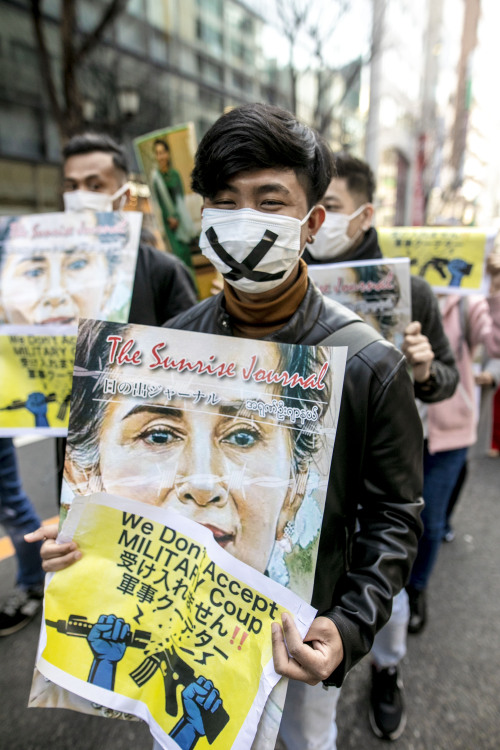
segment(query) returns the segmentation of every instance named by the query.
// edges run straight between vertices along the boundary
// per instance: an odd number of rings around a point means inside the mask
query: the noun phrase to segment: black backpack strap
[[[353,358],[360,351],[370,344],[378,340],[383,340],[383,337],[367,324],[360,320],[354,320],[331,334],[321,342],[321,346],[348,346],[348,350],[347,361]]]

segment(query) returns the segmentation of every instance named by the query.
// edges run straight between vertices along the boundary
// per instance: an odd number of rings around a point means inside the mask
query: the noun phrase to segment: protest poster
[[[272,621],[281,622],[282,611],[291,614],[304,638],[316,611],[289,590],[231,556],[216,541],[210,530],[171,510],[104,494],[76,499],[61,531],[65,538],[77,541],[84,555],[81,562],[52,577],[46,588],[39,669],[43,675],[75,694],[116,711],[129,713],[147,721],[156,740],[165,748],[204,748],[249,750],[266,700],[279,676],[273,669],[270,632]]]
[[[23,325],[61,325],[76,326],[80,317],[122,321],[127,321],[135,272],[142,215],[136,212],[97,213],[88,211],[80,213],[50,213],[1,218],[0,226],[0,324]]]
[[[411,320],[410,260],[405,258],[356,261],[345,263],[310,265],[308,269],[309,276],[318,286],[324,295],[344,305],[356,313],[383,336],[400,349],[404,339],[404,330]]]
[[[118,213],[68,213],[64,212],[0,218],[0,371],[2,379],[2,397],[0,401],[0,435],[11,436],[33,431],[55,435],[66,435],[77,326],[80,317],[91,317],[125,322],[128,318],[136,265],[142,215],[134,212]]]
[[[147,180],[151,195],[154,213],[167,245],[171,252],[182,260],[189,268],[193,268],[192,253],[193,248],[197,248],[201,225],[200,217],[201,209],[201,197],[191,191],[191,173],[194,166],[194,157],[196,150],[196,140],[194,124],[188,123],[173,127],[160,129],[134,139],[134,147],[139,165]]]
[[[379,242],[383,255],[388,258],[401,257],[409,257],[411,272],[424,278],[437,293],[458,294],[463,295],[485,293],[485,259],[492,249],[496,232],[492,230],[458,227],[395,227],[377,229]]]
[[[176,511],[207,528],[221,547],[236,558],[310,602],[342,388],[346,349],[275,343],[197,333],[89,320],[80,322],[76,353],[63,489],[63,516],[75,498],[101,492]],[[32,692],[32,705],[73,707],[88,713],[102,714],[109,710],[94,707],[91,702],[72,696],[35,675]],[[254,748],[273,748],[280,721],[284,692],[281,680],[267,702]]]
[[[67,432],[76,335],[69,335],[67,327],[47,326],[42,331],[36,326],[2,326],[0,336],[0,370],[2,378],[2,389],[0,399],[0,436],[12,436],[31,432],[35,429],[38,434],[44,434],[64,436]]]

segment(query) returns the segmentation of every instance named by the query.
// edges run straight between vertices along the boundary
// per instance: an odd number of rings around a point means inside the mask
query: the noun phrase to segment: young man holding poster
[[[406,583],[420,534],[422,435],[405,358],[391,345],[372,334],[370,329],[344,307],[323,297],[307,276],[307,266],[299,256],[324,222],[325,210],[319,203],[332,177],[331,153],[320,137],[284,110],[260,104],[242,106],[222,116],[201,140],[193,173],[193,189],[204,197],[201,243],[202,251],[224,275],[224,291],[167,322],[171,328],[284,343],[351,345],[345,378],[321,535],[312,602],[319,613],[303,643],[293,623],[284,618],[282,630],[276,623],[272,632],[275,669],[291,678],[280,733],[287,750],[332,750],[336,745],[335,709],[338,689],[323,690],[321,684],[339,687],[349,669],[369,651],[376,632],[389,618],[393,597]],[[74,543],[57,545],[49,538],[42,551],[46,571],[59,570],[80,557]],[[346,336],[331,337],[341,328]]]
[[[335,156],[336,173],[323,196],[322,202],[326,210],[326,218],[314,241],[307,246],[303,257],[309,265],[383,259],[376,231],[373,226],[375,178],[368,164],[348,154],[340,153]],[[458,382],[458,374],[451,349],[443,328],[437,300],[428,283],[420,277],[411,275],[412,322],[406,329],[402,348],[408,362],[413,368],[415,397],[420,401],[419,409],[425,426],[425,404],[438,402],[452,397]],[[386,739],[396,739],[404,730],[406,719],[402,681],[397,666],[406,653],[406,636],[411,607],[415,607],[415,595],[409,586],[410,599],[404,588],[395,598],[391,618],[384,628],[377,634],[371,654],[373,662],[370,714],[370,723],[375,734]]]

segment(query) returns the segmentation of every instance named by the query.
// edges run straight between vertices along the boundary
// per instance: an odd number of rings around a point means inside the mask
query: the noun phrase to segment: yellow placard
[[[437,291],[451,293],[477,293],[482,289],[484,277],[484,263],[487,250],[488,232],[480,229],[460,228],[406,227],[378,229],[379,242],[383,255],[387,257],[410,257],[410,267],[413,274],[423,277]]]
[[[71,392],[76,336],[66,335],[34,335],[21,333],[14,335],[0,335],[0,370],[2,374],[2,388],[0,400],[0,434],[16,435],[28,431],[39,430],[53,434],[66,434],[69,416],[69,404]]]
[[[46,644],[42,656],[43,661],[81,681],[107,690],[116,695],[145,704],[154,720],[168,736],[176,738],[176,733],[189,730],[189,722],[195,723],[199,736],[196,744],[199,750],[209,746],[226,750],[232,746],[256,698],[263,673],[272,658],[270,631],[272,621],[281,621],[281,613],[288,610],[217,562],[204,544],[177,529],[117,508],[81,501],[84,513],[73,537],[84,554],[81,561],[54,576],[46,590],[45,605]],[[201,705],[209,690],[218,703],[215,711]],[[268,579],[252,570],[251,575],[267,583]],[[192,708],[198,710],[197,723],[192,720]],[[119,704],[111,701],[107,705],[119,709]],[[78,693],[92,699],[83,689]]]

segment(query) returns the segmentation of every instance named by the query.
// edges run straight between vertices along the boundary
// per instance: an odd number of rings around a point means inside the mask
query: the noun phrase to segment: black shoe
[[[372,664],[372,683],[370,700],[369,717],[371,728],[377,737],[388,740],[394,740],[401,736],[405,728],[407,719],[404,698],[404,690],[402,681],[398,673],[398,667],[391,667],[379,670]]]
[[[408,627],[408,633],[412,634],[416,634],[422,631],[425,626],[427,619],[426,597],[424,589],[420,591],[408,586],[407,591],[409,597],[410,617]]]
[[[0,636],[7,636],[12,634],[23,628],[31,621],[41,608],[43,600],[43,589],[32,589],[26,590],[20,589],[16,589],[12,595],[4,602],[0,609]]]

